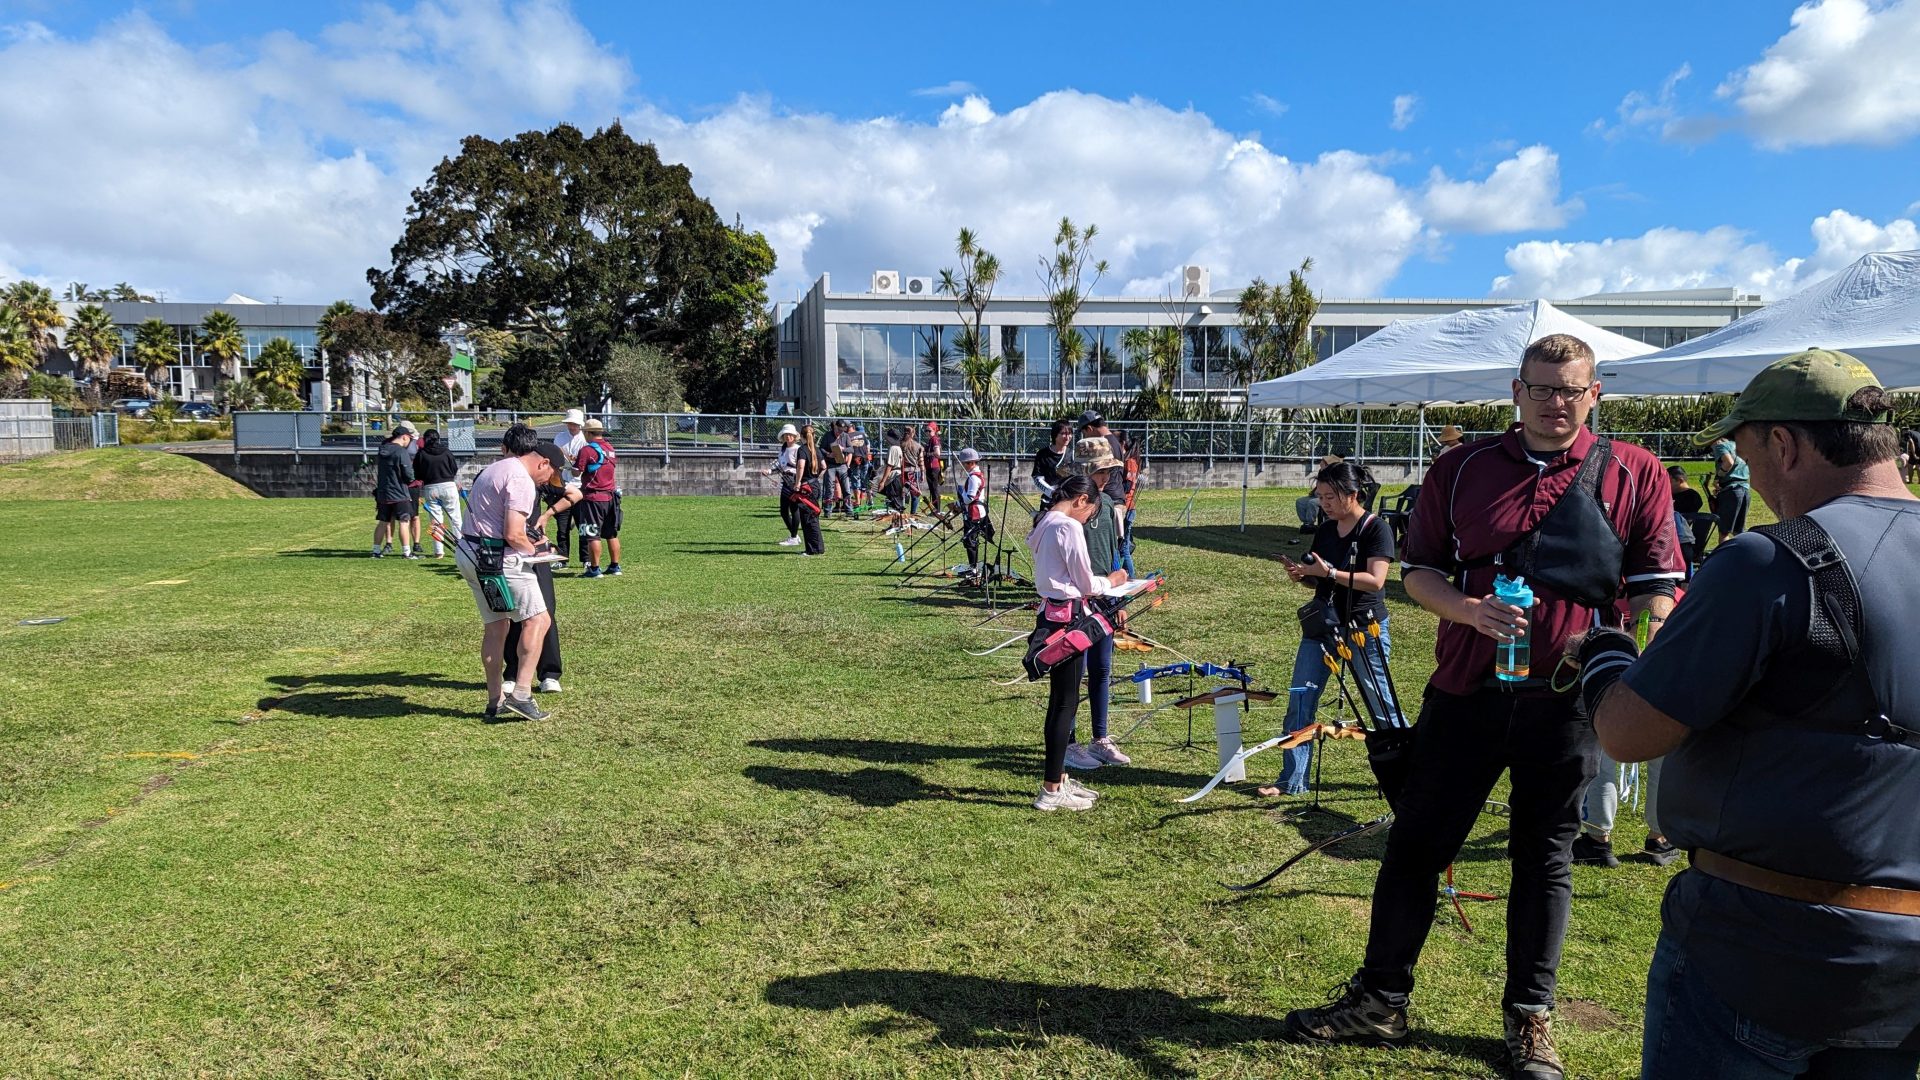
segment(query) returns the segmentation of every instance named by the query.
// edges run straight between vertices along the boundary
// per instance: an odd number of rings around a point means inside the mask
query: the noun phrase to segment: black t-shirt
[[[1056,486],[1064,479],[1060,467],[1065,455],[1048,445],[1039,449],[1035,456],[1031,474],[1035,478],[1045,481],[1050,486]]]
[[[1689,488],[1684,490],[1674,490],[1673,495],[1674,509],[1678,512],[1684,514],[1702,513],[1703,503],[1703,495],[1697,490]]]
[[[1901,436],[1902,451],[1911,454],[1920,453],[1920,430],[1908,429],[1902,431]]]
[[[1338,571],[1364,571],[1369,561],[1376,558],[1394,559],[1395,551],[1392,529],[1377,515],[1368,513],[1350,534],[1341,537],[1338,523],[1330,519],[1323,521],[1316,531],[1310,551],[1329,566]],[[1326,578],[1315,578],[1316,598],[1330,600],[1338,616],[1367,616],[1377,620],[1386,618],[1384,591],[1360,592]]]

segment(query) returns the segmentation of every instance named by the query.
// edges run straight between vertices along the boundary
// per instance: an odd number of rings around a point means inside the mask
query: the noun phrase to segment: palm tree
[[[342,317],[354,314],[357,309],[350,301],[336,300],[327,307],[317,324],[317,342],[329,380],[335,384],[336,392],[344,389],[349,381],[347,362],[350,358],[342,351],[337,349],[338,341],[337,321]]]
[[[125,282],[118,282],[112,288],[99,291],[100,299],[116,302],[130,302],[151,303],[156,302],[156,298],[151,295],[141,293]]]
[[[277,387],[291,394],[298,394],[305,376],[305,366],[290,340],[277,337],[268,342],[256,360],[253,380],[265,393]]]
[[[54,330],[65,325],[66,320],[59,310],[53,292],[45,286],[23,280],[7,288],[4,300],[26,326],[29,341],[37,360],[42,360],[56,347]]]
[[[1179,376],[1185,353],[1185,338],[1178,326],[1128,328],[1122,335],[1121,344],[1128,354],[1132,372],[1141,384],[1139,406],[1142,414],[1148,416],[1165,415],[1173,400],[1172,390]]]
[[[0,304],[0,373],[10,376],[26,374],[34,366],[35,354],[27,324],[12,307]]]
[[[245,336],[233,314],[215,308],[203,318],[195,341],[201,352],[215,361],[229,379],[240,379],[240,359],[244,356],[246,348]]]
[[[157,386],[164,383],[166,369],[180,360],[173,328],[160,317],[152,317],[141,322],[135,332],[134,357],[137,364],[144,369],[150,382]]]
[[[64,347],[85,375],[105,374],[122,348],[122,335],[109,314],[100,305],[89,303],[77,310],[66,335]]]

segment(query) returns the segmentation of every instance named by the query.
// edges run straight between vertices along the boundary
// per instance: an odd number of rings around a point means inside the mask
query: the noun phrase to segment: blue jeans
[[[1085,653],[1087,689],[1094,740],[1108,736],[1108,715],[1110,703],[1110,687],[1115,641],[1109,636],[1089,648]],[[1077,741],[1077,724],[1070,731],[1070,741]]]
[[[1866,1080],[1912,1080],[1920,1070],[1920,1050],[1842,1048],[1781,1034],[1743,1016],[1719,999],[1698,972],[1690,969],[1685,951],[1663,930],[1649,972],[1643,1040],[1642,1080],[1690,1080],[1707,1077],[1723,1080],[1783,1080],[1787,1078]]]
[[[1134,546],[1134,509],[1128,508],[1124,515],[1124,532],[1120,539],[1119,556],[1119,568],[1125,569],[1130,577],[1136,573],[1132,557]]]
[[[1303,639],[1298,647],[1290,685],[1288,711],[1284,723],[1284,731],[1290,733],[1313,724],[1324,689],[1334,676],[1325,664],[1326,649],[1331,648],[1315,640]],[[1286,794],[1305,794],[1317,739],[1304,745],[1284,751],[1282,768],[1276,783]],[[1384,673],[1391,653],[1389,619],[1382,618],[1380,639],[1367,645],[1372,670]],[[1391,700],[1382,680],[1373,685],[1382,700]],[[1348,667],[1356,682],[1362,676],[1358,668]]]

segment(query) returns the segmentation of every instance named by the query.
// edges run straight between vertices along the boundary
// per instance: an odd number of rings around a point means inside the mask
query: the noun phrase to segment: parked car
[[[112,404],[113,411],[136,418],[147,418],[156,403],[152,399],[133,397],[116,399]]]
[[[218,416],[218,411],[211,403],[197,401],[179,403],[176,412],[176,416],[181,419],[196,421],[214,421]]]

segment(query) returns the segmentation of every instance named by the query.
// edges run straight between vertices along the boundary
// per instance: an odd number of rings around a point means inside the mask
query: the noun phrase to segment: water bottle
[[[1507,682],[1524,682],[1530,675],[1530,626],[1519,629],[1509,640],[1496,644],[1495,673],[1499,680]],[[1533,592],[1520,577],[1509,578],[1499,575],[1495,580],[1494,597],[1497,601],[1520,609],[1521,615],[1531,623],[1531,611],[1535,598]]]

